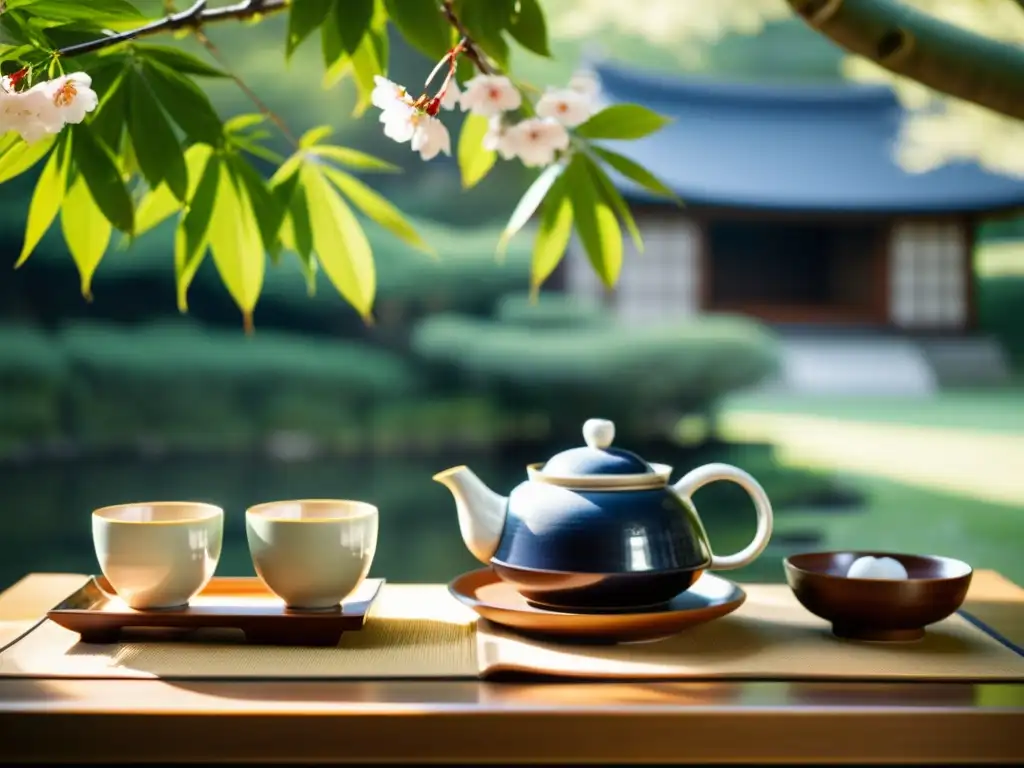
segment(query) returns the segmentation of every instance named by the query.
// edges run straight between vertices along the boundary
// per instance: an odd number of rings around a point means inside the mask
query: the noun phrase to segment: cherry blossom
[[[491,151],[495,151],[505,160],[512,160],[515,156],[515,149],[511,144],[508,137],[508,130],[506,127],[502,116],[491,117],[489,121],[488,131],[483,138],[482,145],[485,150]]]
[[[522,95],[507,77],[495,75],[477,75],[467,82],[460,101],[463,110],[487,117],[493,117],[519,108],[522,103]]]
[[[414,151],[418,151],[424,161],[429,161],[442,152],[447,155],[451,155],[451,141],[449,131],[440,120],[425,113],[418,113],[413,134],[411,138],[411,147]]]
[[[52,108],[42,114],[43,120],[52,125],[57,125],[56,131],[64,124],[77,124],[82,122],[87,114],[98,106],[98,96],[91,88],[91,77],[83,72],[74,72],[39,84],[34,88],[40,88],[48,98]]]
[[[448,110],[452,110],[460,105],[462,93],[455,81],[448,84],[448,85],[440,102],[440,106],[444,109]]]
[[[43,90],[35,88],[20,92],[15,91],[15,87],[10,78],[4,76],[0,81],[0,133],[15,131],[28,143],[36,142],[45,136],[59,130],[59,126],[51,130],[51,123],[43,119],[42,115],[53,107]]]
[[[399,143],[410,141],[415,130],[415,122],[419,111],[411,105],[400,102],[396,102],[382,111],[379,119],[383,126],[384,135]]]
[[[593,114],[593,103],[591,97],[570,88],[564,89],[550,89],[537,101],[536,112],[539,117],[553,119],[567,127],[574,127],[583,123]]]
[[[375,86],[371,93],[371,103],[382,110],[386,110],[390,107],[400,104],[405,104],[409,99],[406,88],[380,75],[375,75],[374,80]]]
[[[48,135],[57,133],[68,123],[80,123],[98,104],[98,96],[91,88],[91,77],[82,71],[41,82],[24,91],[17,91],[17,81],[22,78],[6,77],[0,78],[0,134],[14,130],[28,143],[33,143]]]
[[[568,149],[570,138],[565,126],[555,120],[548,118],[529,118],[506,130],[506,139],[517,157],[528,167],[546,166],[553,162],[558,151]]]
[[[441,152],[450,155],[451,150],[450,133],[441,121],[414,106],[398,102],[381,112],[380,120],[384,126],[384,135],[399,143],[410,142],[413,150],[419,152],[423,160],[431,160]]]

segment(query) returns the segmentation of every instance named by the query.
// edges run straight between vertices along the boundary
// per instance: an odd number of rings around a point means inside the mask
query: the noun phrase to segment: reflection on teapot
[[[674,484],[668,483],[672,467],[649,463],[630,451],[611,447],[615,431],[613,422],[591,418],[582,427],[586,446],[565,450],[545,462],[527,467],[528,478],[505,497],[491,490],[468,467],[459,466],[437,474],[434,479],[449,488],[456,500],[462,538],[469,551],[532,602],[545,607],[566,610],[624,610],[660,606],[690,587],[705,570],[727,570],[751,564],[765,549],[772,533],[773,514],[770,502],[759,482],[742,470],[727,464],[708,464],[692,470]],[[715,556],[691,497],[701,487],[721,479],[739,484],[756,505],[757,529],[751,544],[736,554]]]

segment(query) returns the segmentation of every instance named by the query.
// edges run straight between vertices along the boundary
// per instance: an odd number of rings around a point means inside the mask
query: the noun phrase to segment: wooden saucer
[[[547,609],[530,604],[512,585],[501,580],[489,567],[464,574],[449,583],[448,590],[455,598],[485,619],[524,633],[580,641],[615,643],[653,640],[673,635],[690,628],[724,616],[738,609],[746,599],[746,592],[730,581],[708,573],[703,574],[690,589],[678,595],[665,605],[647,610],[628,613],[598,613],[576,614]]]

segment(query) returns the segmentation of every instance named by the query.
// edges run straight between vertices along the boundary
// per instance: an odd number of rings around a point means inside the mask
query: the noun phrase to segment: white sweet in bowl
[[[855,560],[851,565],[846,575],[849,578],[885,580],[905,580],[909,578],[907,570],[898,560],[888,557],[880,557],[864,556]]]

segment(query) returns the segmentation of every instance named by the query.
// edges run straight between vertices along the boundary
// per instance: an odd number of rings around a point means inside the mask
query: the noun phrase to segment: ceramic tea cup
[[[184,606],[207,585],[214,574],[221,554],[224,512],[219,506],[194,502],[152,502],[115,505],[95,510],[92,514],[92,527],[95,550],[103,574],[121,599],[131,608],[142,610],[177,608]]]
[[[364,581],[369,571],[375,554],[378,532],[378,509],[369,503],[346,500],[295,500],[259,504],[246,511],[246,527],[248,544],[256,572],[267,588],[283,600],[288,608],[300,610],[319,610],[335,608]]]

